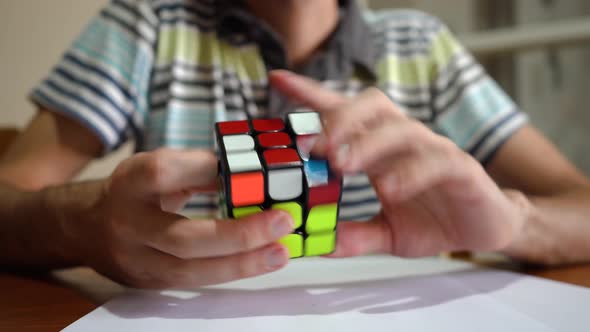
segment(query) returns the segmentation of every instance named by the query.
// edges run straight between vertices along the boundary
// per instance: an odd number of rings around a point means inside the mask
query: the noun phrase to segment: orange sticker
[[[234,207],[238,207],[261,204],[265,201],[264,188],[264,180],[262,172],[253,172],[251,173],[243,173],[231,175],[230,186],[231,184],[231,198]]]

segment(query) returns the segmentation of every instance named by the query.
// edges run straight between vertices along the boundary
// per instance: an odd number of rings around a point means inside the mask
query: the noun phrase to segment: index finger
[[[311,109],[320,113],[330,112],[336,109],[346,101],[345,97],[323,86],[318,82],[312,79],[284,70],[275,70],[270,72],[269,79],[272,86],[284,95],[293,100]]]
[[[217,178],[217,158],[211,151],[199,150],[179,150],[162,148],[155,151],[140,153],[121,163],[111,178],[120,185],[121,189],[129,191],[133,195],[147,196],[176,193],[182,191],[209,191]]]
[[[176,219],[170,223],[162,222],[153,222],[144,235],[146,245],[179,258],[188,259],[225,256],[250,251],[267,245],[277,241],[293,231],[293,221],[290,215],[284,211],[270,210],[236,220],[198,220]]]

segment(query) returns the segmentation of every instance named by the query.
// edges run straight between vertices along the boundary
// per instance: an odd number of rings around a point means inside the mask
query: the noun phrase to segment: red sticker
[[[300,160],[299,156],[295,150],[291,148],[286,148],[282,149],[277,149],[265,150],[263,154],[266,162],[269,167],[286,166],[294,166],[301,165],[302,161]]]
[[[315,206],[320,205],[334,203],[338,203],[340,197],[341,189],[341,183],[340,179],[331,179],[327,184],[323,186],[313,187],[309,188],[308,203],[307,208],[310,209]]]
[[[234,121],[220,122],[217,124],[221,135],[245,134],[247,134],[250,132],[250,127],[247,120],[243,120],[241,121]]]
[[[256,131],[261,132],[271,132],[280,131],[284,129],[285,128],[283,120],[278,118],[276,119],[263,119],[253,120],[253,126]]]
[[[288,134],[283,132],[277,133],[264,133],[257,136],[258,141],[261,146],[266,148],[286,146],[290,145],[292,143],[291,139]]]

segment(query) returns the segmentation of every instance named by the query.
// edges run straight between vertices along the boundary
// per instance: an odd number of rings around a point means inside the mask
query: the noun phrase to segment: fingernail
[[[316,139],[314,143],[316,147],[321,147],[323,150],[327,144],[327,139],[325,134],[318,134],[320,135],[316,136]]]
[[[278,238],[290,233],[293,231],[293,222],[289,215],[285,213],[281,213],[279,217],[275,220],[272,223],[272,233],[274,238]]]
[[[274,269],[281,266],[285,264],[286,258],[286,256],[284,252],[284,249],[280,248],[275,248],[270,251],[267,255],[266,259],[268,268],[273,269]]]
[[[327,139],[325,135],[324,134],[320,134],[315,141],[312,149],[311,150],[315,155],[319,155],[321,156],[326,153],[325,152],[327,147]]]
[[[350,145],[346,144],[341,144],[338,148],[336,155],[336,166],[340,168],[344,168],[344,166],[348,163],[350,156]]]
[[[309,159],[310,154],[313,149],[317,146],[318,136],[313,135],[309,135],[307,136],[298,136],[296,140],[297,147],[301,155],[302,159],[307,160]]]

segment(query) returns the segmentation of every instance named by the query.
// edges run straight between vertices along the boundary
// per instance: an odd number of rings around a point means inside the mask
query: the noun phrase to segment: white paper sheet
[[[344,260],[322,259],[296,259],[284,270],[265,276],[192,291],[131,291],[107,303],[68,327],[65,331],[256,331],[315,331],[364,332],[393,331],[495,331],[590,331],[590,290],[508,272],[482,269],[469,264],[438,259],[404,260],[388,257],[364,257]]]

